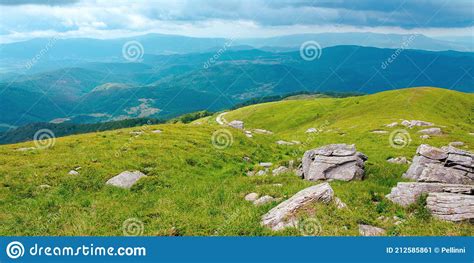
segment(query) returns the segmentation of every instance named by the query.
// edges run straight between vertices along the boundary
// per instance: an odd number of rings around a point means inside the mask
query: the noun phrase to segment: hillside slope
[[[331,143],[356,143],[357,149],[368,155],[365,180],[354,182],[330,182],[336,194],[349,208],[338,211],[333,205],[315,207],[315,216],[321,225],[320,235],[358,235],[357,223],[366,223],[386,228],[388,235],[474,235],[474,226],[468,223],[457,224],[440,221],[426,215],[421,206],[403,208],[383,198],[399,180],[408,166],[387,163],[386,158],[398,156],[413,157],[416,148],[422,141],[415,129],[408,129],[402,126],[388,128],[383,125],[402,119],[418,119],[435,122],[446,134],[423,141],[435,146],[445,145],[452,141],[464,141],[466,150],[474,148],[473,124],[474,95],[435,88],[417,88],[385,92],[366,96],[337,99],[321,98],[282,101],[249,106],[227,113],[225,120],[241,119],[248,129],[261,128],[273,131],[273,135],[254,134],[254,138],[247,138],[242,131],[219,125],[215,122],[215,116],[204,118],[187,125],[169,124],[149,126],[58,138],[50,148],[21,151],[15,149],[34,146],[33,142],[0,146],[0,235],[123,235],[123,223],[129,218],[141,223],[144,235],[302,235],[297,229],[287,229],[281,232],[272,232],[260,225],[260,217],[281,201],[276,201],[257,207],[244,200],[245,195],[252,192],[284,199],[314,183],[302,180],[291,173],[275,176],[245,176],[246,171],[258,169],[258,162],[272,162],[275,167],[299,159],[306,150]],[[107,180],[125,170],[139,170],[148,175],[129,191],[104,185]],[[369,132],[376,129],[393,130],[406,129],[412,140],[405,148],[391,148],[389,134],[376,134]],[[275,144],[280,139],[302,141],[300,145],[286,146]],[[222,136],[225,147],[213,147],[213,134]],[[397,226],[392,220],[381,220],[380,215],[391,219],[394,215],[405,220]],[[306,134],[305,130],[312,127],[321,131],[316,134]],[[79,166],[79,175],[68,175],[69,171]],[[159,128],[163,133],[152,133]]]

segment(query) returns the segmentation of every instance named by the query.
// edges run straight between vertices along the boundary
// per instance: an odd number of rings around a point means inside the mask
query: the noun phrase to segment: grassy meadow
[[[365,223],[385,228],[388,235],[474,235],[474,225],[467,223],[451,223],[432,218],[425,210],[422,203],[405,208],[395,205],[384,197],[397,182],[403,181],[401,175],[409,166],[385,162],[390,157],[405,156],[411,158],[420,143],[442,146],[454,141],[465,142],[463,149],[472,150],[474,144],[474,112],[474,95],[435,88],[412,88],[385,92],[366,96],[343,98],[303,98],[254,105],[231,111],[223,117],[228,121],[243,120],[247,129],[259,128],[273,131],[272,135],[254,134],[253,138],[247,138],[242,131],[218,125],[215,120],[216,115],[203,118],[188,124],[162,124],[57,138],[53,146],[43,149],[20,151],[15,149],[36,146],[33,142],[0,146],[0,235],[123,235],[123,223],[131,217],[143,224],[142,234],[151,236],[220,235],[303,235],[298,229],[289,229],[279,232],[273,232],[259,225],[261,216],[277,205],[277,201],[257,207],[243,199],[246,194],[253,192],[286,200],[297,192],[316,183],[302,180],[291,172],[277,176],[245,176],[248,170],[259,169],[258,162],[272,162],[275,168],[302,157],[306,150],[332,143],[354,143],[358,150],[368,155],[365,180],[349,182],[334,181],[330,183],[338,197],[348,205],[347,209],[336,209],[335,204],[325,205],[317,204],[311,217],[319,222],[322,230],[317,235],[358,235],[358,223]],[[422,141],[417,128],[409,129],[403,126],[388,128],[383,125],[405,119],[431,121],[445,133]],[[108,179],[126,170],[138,170],[148,175],[129,190],[120,189],[104,185]],[[407,130],[406,137],[412,139],[403,147],[392,147],[389,134],[398,129]],[[214,147],[212,134],[224,136],[226,147]],[[298,140],[302,144],[285,146],[275,144],[277,140]],[[80,166],[79,175],[69,175],[68,171]],[[311,134],[305,133],[306,129],[315,127],[321,132]],[[372,130],[387,130],[388,134],[374,134]],[[402,224],[395,224],[394,216],[402,219]],[[129,134],[134,131],[142,131],[139,135]],[[157,129],[163,130],[159,134],[151,132]]]

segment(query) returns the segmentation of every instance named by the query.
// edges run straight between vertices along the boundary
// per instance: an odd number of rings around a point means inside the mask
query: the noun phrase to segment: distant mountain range
[[[229,108],[254,98],[301,92],[372,93],[381,91],[416,86],[435,86],[467,92],[473,92],[474,53],[468,52],[379,48],[348,45],[330,46],[341,42],[357,42],[369,45],[396,47],[396,43],[409,36],[353,33],[350,37],[346,34],[324,34],[288,36],[277,38],[235,40],[231,44],[225,39],[205,39],[151,34],[134,38],[107,40],[73,39],[57,40],[44,51],[48,40],[39,39],[18,43],[0,45],[2,75],[0,73],[0,131],[34,122],[71,123],[91,123],[121,120],[131,118],[149,118],[168,119],[187,113],[203,110],[216,111]],[[318,39],[322,46],[329,46],[318,51],[320,58],[313,60],[306,60],[301,57],[299,46],[305,39]],[[122,55],[123,41],[138,40],[145,50],[138,62],[127,62]],[[421,36],[411,36],[409,48],[419,46],[438,50],[456,46],[449,42],[436,40]],[[33,66],[25,70],[25,62],[38,55]],[[364,35],[367,41],[360,40]]]

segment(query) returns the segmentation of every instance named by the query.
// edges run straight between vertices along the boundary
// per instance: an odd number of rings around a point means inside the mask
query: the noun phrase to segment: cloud
[[[0,0],[0,5],[27,5],[31,4],[36,5],[48,5],[52,6],[57,5],[67,5],[79,2],[79,0]]]
[[[433,32],[441,34],[454,32],[465,35],[471,35],[473,26],[473,2],[464,0],[452,1],[444,0],[413,0],[409,1],[395,0],[360,0],[356,1],[338,0],[278,0],[229,0],[225,1],[211,0],[177,0],[173,1],[163,0],[123,1],[89,0],[76,1],[68,0],[55,0],[45,1],[23,0],[16,1],[0,0],[2,15],[0,19],[0,41],[9,41],[41,35],[57,32],[66,36],[84,36],[88,34],[92,37],[101,36],[108,37],[118,32],[122,34],[137,34],[145,32],[158,32],[194,35],[219,36],[232,34],[239,36],[257,36],[270,34],[274,35],[292,33],[319,32],[323,30],[377,31],[391,29],[385,33],[408,32]]]

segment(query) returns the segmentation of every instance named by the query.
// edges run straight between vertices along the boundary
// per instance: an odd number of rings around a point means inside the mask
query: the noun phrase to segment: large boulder
[[[302,164],[300,170],[297,174],[301,175],[304,179],[311,181],[333,179],[347,181],[357,179],[359,180],[363,178],[364,174],[364,163],[367,159],[367,156],[357,151],[354,145],[340,144],[333,144],[310,150],[305,152],[302,160]]]
[[[423,182],[435,182],[455,184],[474,184],[474,175],[473,154],[469,152],[461,150],[451,146],[438,148],[423,144],[418,147],[412,164],[404,175],[405,179],[406,178]]]
[[[138,171],[125,171],[116,176],[113,177],[106,182],[107,185],[111,185],[117,187],[127,189],[131,188],[137,181],[143,177],[146,177],[146,175]]]
[[[426,207],[431,211],[432,215],[440,219],[450,221],[459,221],[470,220],[474,219],[474,196],[472,195],[457,194],[451,193],[430,193],[427,198],[427,203]]]
[[[464,194],[469,194],[474,193],[474,186],[470,185],[454,184],[432,183],[408,182],[399,182],[396,187],[392,188],[391,193],[386,196],[390,200],[394,202],[403,206],[407,206],[413,203],[415,203],[421,194],[425,194],[438,192],[442,192]]]
[[[328,183],[317,184],[300,191],[290,198],[272,209],[262,217],[262,225],[270,228],[275,231],[284,229],[286,227],[297,227],[297,213],[309,205],[318,202],[327,203],[331,202],[334,196],[333,190]]]

